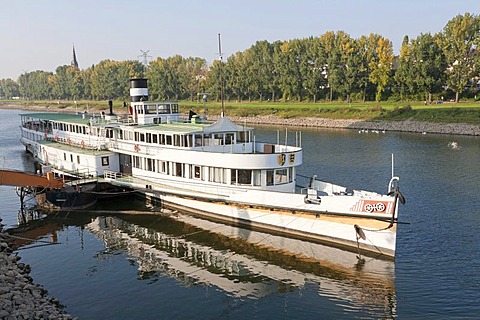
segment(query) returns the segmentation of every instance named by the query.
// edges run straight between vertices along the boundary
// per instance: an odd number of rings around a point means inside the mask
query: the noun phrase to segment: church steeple
[[[75,49],[74,44],[73,46],[73,58],[71,62],[71,66],[72,66],[78,69],[79,67],[78,68],[78,63],[77,61]]]

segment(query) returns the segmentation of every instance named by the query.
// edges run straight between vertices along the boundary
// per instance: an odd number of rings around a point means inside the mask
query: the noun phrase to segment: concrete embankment
[[[49,297],[47,291],[41,286],[33,283],[33,279],[29,276],[30,270],[30,266],[26,264],[19,262],[20,257],[14,254],[9,244],[10,237],[7,233],[3,232],[1,222],[0,225],[0,319],[75,319],[65,312],[62,305],[56,299]]]
[[[369,130],[409,132],[445,134],[452,134],[480,136],[480,125],[464,124],[460,123],[450,124],[437,123],[414,121],[372,121],[348,119],[331,119],[311,117],[303,118],[295,118],[285,119],[268,115],[270,116],[240,117],[230,117],[231,120],[239,124],[243,123],[254,124],[291,126],[306,127],[333,128],[341,128],[363,130]]]

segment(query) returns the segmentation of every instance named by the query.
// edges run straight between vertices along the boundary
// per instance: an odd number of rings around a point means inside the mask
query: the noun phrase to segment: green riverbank
[[[366,103],[355,103],[347,104],[343,102],[302,103],[294,102],[290,103],[278,102],[225,102],[224,106],[227,114],[232,120],[241,123],[312,127],[346,128],[364,130],[381,130],[447,134],[456,134],[480,136],[480,102],[472,102],[454,103],[448,102],[437,102],[430,104],[420,102],[402,103],[398,102]],[[0,103],[0,108],[17,109],[36,111],[71,112],[87,110],[91,113],[108,111],[108,103],[104,101],[33,101],[4,101]],[[201,102],[181,101],[181,113],[187,113],[190,109],[203,116],[206,110],[209,121],[216,119],[221,112],[221,104],[217,102],[209,102],[205,105]],[[114,101],[114,112],[118,114],[127,113],[128,109],[123,107],[123,101]]]

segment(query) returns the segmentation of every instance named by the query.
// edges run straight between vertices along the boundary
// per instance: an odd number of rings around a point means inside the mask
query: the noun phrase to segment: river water
[[[400,188],[407,201],[407,205],[400,208],[396,261],[392,262],[366,258],[363,264],[353,254],[330,248],[220,224],[192,217],[179,212],[174,215],[116,215],[117,210],[151,210],[150,206],[137,197],[97,205],[98,213],[70,213],[50,216],[29,223],[30,228],[22,234],[33,241],[18,239],[20,260],[32,266],[31,277],[66,306],[67,312],[82,319],[182,319],[191,318],[214,319],[268,319],[399,318],[403,319],[438,318],[477,318],[480,313],[480,172],[480,137],[400,133],[364,133],[353,130],[302,129],[302,145],[304,149],[304,164],[299,173],[305,176],[316,174],[322,179],[355,188],[385,192],[391,175],[391,154],[395,156],[395,175],[400,176]],[[20,134],[18,110],[0,110],[0,159],[2,168],[33,171],[32,163],[19,141]],[[0,216],[5,229],[18,225],[19,200],[12,187],[0,186]],[[256,131],[256,141],[276,142],[278,128],[262,127]],[[288,139],[291,145],[295,139],[295,129],[289,129]],[[285,130],[280,128],[280,142],[285,141]],[[457,150],[448,146],[453,140],[459,144]]]

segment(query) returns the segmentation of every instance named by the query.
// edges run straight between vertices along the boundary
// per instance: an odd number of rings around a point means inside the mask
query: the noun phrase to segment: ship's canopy
[[[243,131],[252,130],[252,128],[250,128],[238,125],[234,123],[229,119],[226,117],[220,117],[217,121],[209,126],[204,127],[203,131],[206,133],[210,133],[231,132],[239,132]]]

